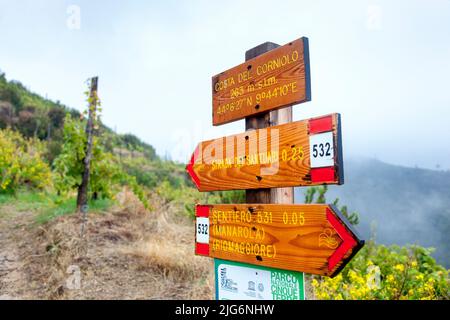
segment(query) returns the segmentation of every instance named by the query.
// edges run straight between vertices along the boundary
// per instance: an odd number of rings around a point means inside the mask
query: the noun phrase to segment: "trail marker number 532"
[[[326,133],[315,134],[310,136],[310,152],[311,168],[334,166],[334,145],[333,132],[324,132]]]
[[[202,243],[209,244],[209,218],[201,217],[197,217],[196,220],[196,238],[197,242]]]

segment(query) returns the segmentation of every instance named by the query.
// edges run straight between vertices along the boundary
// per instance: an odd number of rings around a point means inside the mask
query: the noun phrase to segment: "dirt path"
[[[80,218],[75,214],[58,218],[42,226],[34,224],[34,212],[19,212],[13,207],[0,206],[0,299],[213,299],[213,282],[212,267],[208,258],[194,256],[192,252],[193,234],[190,220],[176,218],[176,210],[162,205],[152,212],[146,212],[135,200],[132,195],[125,194],[121,207],[102,214],[89,215],[83,238],[80,237]]]
[[[23,258],[20,253],[29,232],[28,227],[32,221],[32,215],[28,212],[16,212],[13,207],[7,206],[1,207],[0,228],[0,300],[9,299],[25,299],[29,298],[28,283],[26,276],[23,271]]]

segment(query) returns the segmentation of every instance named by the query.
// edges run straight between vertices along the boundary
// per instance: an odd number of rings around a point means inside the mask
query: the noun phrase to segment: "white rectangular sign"
[[[310,152],[311,168],[325,167],[329,167],[334,166],[334,145],[333,132],[327,132],[318,134],[310,135]]]
[[[197,217],[196,220],[196,241],[199,243],[209,244],[209,218],[203,217]]]

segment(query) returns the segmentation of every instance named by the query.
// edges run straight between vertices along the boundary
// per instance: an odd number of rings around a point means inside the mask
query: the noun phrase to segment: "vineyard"
[[[213,299],[212,268],[208,259],[192,255],[194,203],[224,204],[244,202],[244,193],[240,191],[216,192],[198,192],[186,175],[184,165],[163,159],[157,156],[153,147],[131,134],[117,134],[101,122],[101,112],[107,112],[107,106],[99,108],[96,118],[88,196],[89,213],[87,223],[77,212],[76,198],[81,182],[87,142],[86,127],[88,110],[82,113],[28,91],[20,82],[6,80],[5,75],[0,74],[0,241],[0,297],[12,298],[73,299],[125,298],[130,299],[192,298]],[[431,256],[431,250],[417,246],[379,246],[373,238],[346,268],[335,278],[308,277],[314,292],[307,298],[322,299],[449,299],[448,270],[437,264]],[[307,188],[305,203],[326,203],[326,187]],[[78,268],[82,274],[82,288],[73,290],[66,286],[71,268]],[[352,224],[358,224],[358,214],[348,212],[347,208],[334,201]],[[80,234],[80,226],[86,223],[86,235]],[[297,223],[302,216],[285,217]]]

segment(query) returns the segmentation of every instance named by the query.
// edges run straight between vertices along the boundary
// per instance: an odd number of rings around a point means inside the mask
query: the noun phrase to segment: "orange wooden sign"
[[[239,134],[203,142],[198,145],[186,169],[199,191],[207,191],[270,188],[330,184],[343,184],[343,169],[340,122],[340,114],[333,114],[325,116],[271,127],[264,129],[254,130]]]
[[[260,204],[230,204],[226,205],[196,205],[196,254],[222,259],[281,269],[297,271],[334,277],[364,244],[343,215],[334,206],[321,204],[295,205]]]
[[[219,125],[260,113],[311,100],[310,87],[309,56],[308,39],[304,37],[294,41],[263,54],[231,69],[212,77],[213,113],[213,125]]]

